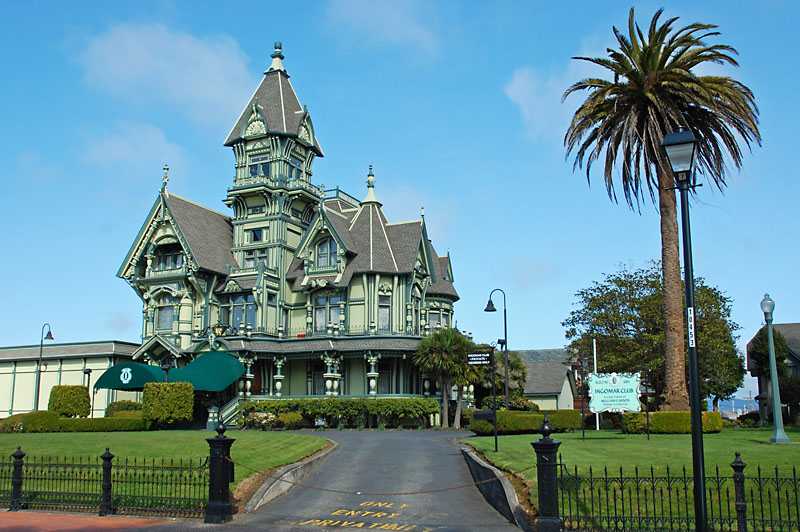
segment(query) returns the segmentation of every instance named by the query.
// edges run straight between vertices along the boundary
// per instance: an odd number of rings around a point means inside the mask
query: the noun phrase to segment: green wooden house
[[[312,163],[324,155],[307,108],[300,103],[284,68],[281,44],[277,42],[270,66],[224,142],[234,152],[234,176],[223,202],[231,210],[225,215],[168,192],[166,166],[163,186],[118,272],[142,298],[142,346],[133,354],[134,359],[182,366],[210,351],[225,351],[238,358],[247,368],[246,374],[227,389],[224,398],[324,396],[403,396],[436,394],[435,383],[416,369],[410,361],[419,339],[453,323],[453,306],[457,299],[449,254],[439,256],[428,237],[424,218],[402,222],[388,222],[375,189],[375,177],[370,166],[362,201],[336,188],[328,191],[312,183]]]

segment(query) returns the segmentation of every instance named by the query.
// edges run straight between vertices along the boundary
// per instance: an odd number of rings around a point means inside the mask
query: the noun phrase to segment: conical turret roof
[[[289,76],[283,66],[282,44],[276,41],[271,66],[265,73],[261,82],[243,110],[224,143],[227,146],[231,146],[244,137],[249,118],[256,110],[266,123],[266,135],[274,134],[298,137],[302,140],[312,142],[311,147],[318,156],[324,156],[312,128],[301,136],[301,130],[305,128],[310,120],[308,112],[301,104],[289,80]]]

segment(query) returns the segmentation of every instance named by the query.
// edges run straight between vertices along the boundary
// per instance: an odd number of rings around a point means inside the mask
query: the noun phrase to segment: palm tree
[[[432,335],[421,340],[418,345],[413,361],[421,370],[432,374],[438,378],[442,395],[442,428],[449,428],[449,396],[451,385],[455,378],[458,382],[466,369],[466,351],[475,344],[455,329],[447,328],[439,330]],[[457,417],[455,421],[456,426],[460,427],[460,421]]]
[[[666,352],[665,410],[689,410],[685,371],[684,322],[676,202],[672,172],[661,145],[664,135],[681,126],[688,128],[700,139],[696,166],[701,174],[721,191],[726,184],[727,163],[731,161],[737,169],[741,168],[743,155],[737,137],[750,149],[751,142],[762,143],[758,127],[758,112],[753,93],[743,84],[727,76],[699,75],[692,70],[709,63],[737,66],[735,49],[723,44],[707,45],[706,39],[719,35],[715,25],[695,23],[679,29],[673,27],[677,17],[659,23],[663,10],[659,9],[653,17],[646,36],[634,20],[634,10],[630,9],[627,36],[613,28],[620,49],[608,49],[608,58],[573,57],[603,67],[613,74],[613,81],[599,78],[586,78],[575,83],[565,92],[562,101],[575,92],[586,90],[589,94],[575,113],[564,139],[568,157],[575,151],[574,168],[585,168],[588,182],[592,164],[601,158],[604,163],[604,181],[610,200],[617,202],[616,187],[621,186],[627,205],[640,211],[640,202],[648,198],[654,203],[658,200],[662,246],[662,272],[665,294]]]

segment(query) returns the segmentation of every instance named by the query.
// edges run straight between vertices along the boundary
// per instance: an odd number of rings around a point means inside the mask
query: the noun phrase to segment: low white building
[[[129,360],[139,344],[114,340],[80,343],[45,344],[42,348],[42,360],[38,410],[47,410],[51,387],[58,385],[91,385],[107,369],[117,363]],[[33,411],[35,404],[37,373],[40,351],[40,345],[0,347],[0,418],[15,414]],[[98,390],[94,395],[92,403],[92,416],[102,418],[106,407],[110,402],[123,399],[138,400],[139,393],[114,390]]]

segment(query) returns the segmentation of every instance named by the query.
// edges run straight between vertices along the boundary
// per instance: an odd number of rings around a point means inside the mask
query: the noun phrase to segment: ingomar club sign
[[[592,413],[613,412],[622,412],[626,411],[637,412],[641,411],[641,404],[639,398],[641,393],[640,386],[640,373],[628,374],[610,373],[606,374],[590,373],[587,380],[589,388],[589,408]]]

